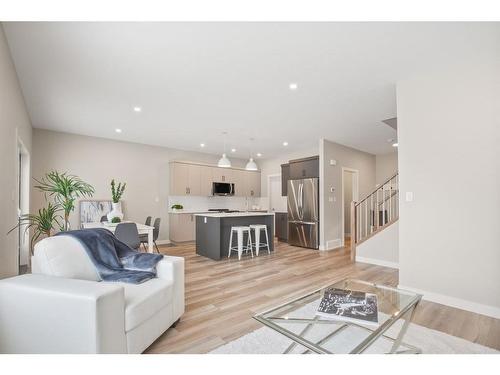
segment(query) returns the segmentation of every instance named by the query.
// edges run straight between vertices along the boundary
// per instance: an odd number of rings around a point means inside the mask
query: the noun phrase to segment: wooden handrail
[[[394,175],[381,184],[374,190],[356,204],[357,205],[361,204],[363,202],[378,191],[383,188],[383,186],[390,182],[391,180],[397,176],[398,176],[398,172],[397,171]]]

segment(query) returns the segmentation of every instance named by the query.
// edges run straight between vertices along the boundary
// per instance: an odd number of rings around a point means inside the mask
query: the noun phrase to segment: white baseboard
[[[356,256],[356,262],[367,263],[386,267],[390,268],[399,269],[399,264],[394,262],[382,260],[371,258]]]
[[[330,240],[326,241],[326,245],[321,245],[319,246],[319,250],[324,251],[335,250],[333,249],[341,248],[342,246],[342,240],[340,239],[333,239],[335,240]]]
[[[500,308],[494,306],[486,305],[462,299],[441,294],[422,290],[415,288],[409,287],[402,285],[398,285],[398,288],[414,292],[423,295],[423,299],[429,301],[449,306],[460,309],[495,318],[500,320]]]
[[[169,240],[158,240],[156,241],[157,245],[162,245],[171,244],[171,241]]]

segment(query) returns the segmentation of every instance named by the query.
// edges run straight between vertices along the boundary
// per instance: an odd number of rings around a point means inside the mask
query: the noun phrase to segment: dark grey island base
[[[274,214],[254,213],[249,213],[223,214],[200,214],[196,215],[196,254],[216,260],[227,258],[228,254],[230,233],[232,226],[248,226],[254,224],[265,224],[267,227],[270,245],[270,251],[274,250],[273,242],[274,226]],[[265,242],[265,236],[262,231],[260,243]],[[233,235],[233,246],[236,246],[237,241],[235,235]],[[267,253],[267,248],[261,248],[260,253]],[[246,244],[246,235],[244,244]]]

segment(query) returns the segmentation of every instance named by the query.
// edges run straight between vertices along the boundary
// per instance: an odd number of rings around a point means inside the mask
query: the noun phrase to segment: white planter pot
[[[121,206],[121,202],[115,203],[113,201],[112,205],[112,209],[107,215],[108,222],[111,222],[113,218],[118,217],[121,219],[119,220],[123,220],[123,215]]]

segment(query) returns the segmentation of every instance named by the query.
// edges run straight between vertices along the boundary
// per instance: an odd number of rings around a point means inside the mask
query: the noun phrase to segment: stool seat
[[[247,254],[249,249],[253,258],[253,248],[251,240],[251,230],[250,226],[232,226],[231,229],[229,244],[228,258],[230,258],[232,250],[238,252],[238,258],[240,261],[244,249]],[[233,240],[233,233],[236,233],[237,237],[237,246],[232,246]],[[247,242],[245,247],[244,244],[244,238],[245,232],[247,235]]]

